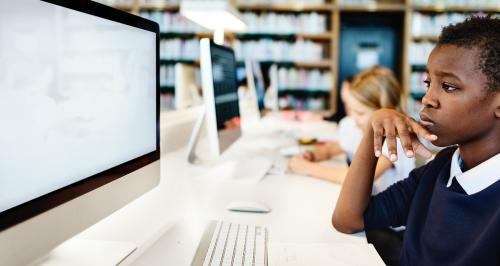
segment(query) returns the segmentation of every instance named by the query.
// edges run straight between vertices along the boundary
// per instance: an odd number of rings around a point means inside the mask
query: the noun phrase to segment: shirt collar
[[[463,173],[461,167],[464,164],[459,154],[459,149],[456,149],[452,157],[450,172],[450,176],[446,187],[450,187],[452,182],[453,178],[455,178],[463,189],[469,195],[479,192],[494,183],[500,179],[500,174],[498,171],[498,166],[500,163],[500,153],[492,157],[473,168],[470,169]]]

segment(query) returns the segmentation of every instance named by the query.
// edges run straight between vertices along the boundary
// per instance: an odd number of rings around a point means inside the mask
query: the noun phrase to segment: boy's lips
[[[420,124],[428,129],[429,129],[435,125],[435,122],[430,119],[425,113],[420,113]]]

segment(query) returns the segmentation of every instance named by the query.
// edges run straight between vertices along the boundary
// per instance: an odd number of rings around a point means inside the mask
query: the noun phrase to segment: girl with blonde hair
[[[337,183],[342,183],[347,173],[348,167],[329,167],[317,163],[326,160],[334,156],[345,153],[349,162],[350,162],[362,138],[362,131],[372,113],[381,108],[388,108],[402,112],[406,111],[405,104],[407,96],[399,84],[391,70],[379,66],[375,66],[357,74],[349,85],[343,87],[348,90],[344,95],[349,115],[339,122],[338,140],[316,146],[314,150],[305,152],[290,159],[288,166],[292,173],[315,177]],[[414,158],[406,158],[392,163],[385,147],[382,157],[378,160],[372,193],[377,194],[399,180],[405,178],[415,166]],[[400,143],[397,150],[402,150]]]

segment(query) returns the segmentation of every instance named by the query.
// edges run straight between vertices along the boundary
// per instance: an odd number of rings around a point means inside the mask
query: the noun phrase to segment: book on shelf
[[[302,97],[304,96],[299,97],[292,95],[285,95],[279,97],[278,103],[280,109],[285,109],[304,110],[315,111],[326,110],[327,101],[324,97]]]
[[[426,41],[424,42],[414,42],[410,43],[409,52],[409,63],[412,65],[426,65],[428,57],[435,46],[435,43]]]
[[[175,76],[175,70],[174,65],[161,65],[160,68],[159,78],[160,80],[160,86],[163,87],[172,87],[174,86]]]
[[[240,63],[248,59],[270,64],[277,63],[280,67],[281,83],[279,87],[289,91],[321,92],[321,99],[317,99],[317,94],[306,95],[302,93],[303,101],[295,96],[289,97],[294,106],[312,107],[313,108],[326,107],[327,102],[324,98],[329,96],[332,86],[332,75],[329,71],[332,61],[324,55],[330,53],[328,44],[331,39],[329,15],[312,9],[306,12],[296,12],[292,10],[288,12],[270,12],[243,8],[241,12],[248,26],[246,32],[235,34],[231,33],[230,42]],[[172,85],[175,80],[174,65],[179,62],[197,65],[199,61],[199,40],[203,33],[209,34],[204,28],[182,17],[176,9],[162,7],[178,5],[179,1],[173,0],[169,1],[141,0],[139,4],[140,15],[159,24],[161,33],[160,48],[161,67],[160,72],[160,81],[164,94],[170,95]],[[287,0],[251,0],[247,1],[238,1],[238,5],[263,5],[278,6],[316,5],[331,4],[331,1],[317,0],[308,0],[291,2]],[[164,96],[163,100],[164,106],[171,106],[170,96]],[[280,35],[286,37],[280,40]]]
[[[283,33],[287,34],[298,33],[308,33],[312,34],[317,33],[322,33],[327,31],[327,18],[325,14],[319,14],[315,12],[308,13],[294,14],[287,13],[283,14],[279,13],[265,13],[243,12],[242,16],[247,25],[246,33]]]
[[[306,90],[308,89],[312,91],[331,91],[332,85],[332,76],[330,71],[320,71],[316,69],[312,70],[299,69],[293,68],[278,68],[278,87],[283,90]]]
[[[300,61],[304,62],[321,61],[323,58],[323,45],[307,40],[297,40],[294,42],[290,42],[278,40],[264,39],[259,40],[253,40],[245,41],[235,40],[233,43],[233,47],[235,51],[236,58],[240,60],[248,58],[261,61],[267,60],[274,61]]]
[[[416,6],[434,6],[446,8],[447,7],[464,7],[485,8],[493,7],[497,8],[499,7],[498,0],[413,0],[413,4]]]
[[[412,18],[412,36],[437,36],[441,33],[442,28],[451,24],[455,24],[464,21],[468,17],[475,15],[473,14],[451,12],[434,15],[432,14],[426,14],[418,12],[414,12]]]
[[[426,72],[412,72],[410,76],[410,81],[409,79],[410,85],[410,95],[415,98],[421,98],[425,93],[427,90],[427,88],[424,82],[425,79],[427,79],[427,75]]]
[[[162,39],[160,42],[160,59],[170,59],[177,60],[175,59],[194,60],[199,58],[199,38],[187,39],[174,38],[172,39]]]

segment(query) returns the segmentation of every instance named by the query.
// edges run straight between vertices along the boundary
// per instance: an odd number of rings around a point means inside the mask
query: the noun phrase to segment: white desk
[[[277,176],[268,176],[256,184],[241,184],[226,182],[216,182],[208,178],[199,177],[205,172],[203,168],[189,165],[185,159],[185,149],[164,155],[162,159],[162,182],[160,186],[165,186],[163,192],[169,194],[165,199],[164,208],[157,211],[166,213],[169,218],[168,224],[163,231],[164,233],[148,248],[124,261],[124,265],[190,265],[205,227],[209,220],[225,220],[234,222],[263,225],[269,229],[269,242],[320,243],[366,243],[364,234],[348,235],[335,231],[331,224],[331,217],[340,189],[339,185],[313,178],[289,175]],[[335,125],[324,122],[301,123],[295,122],[284,122],[272,116],[264,119],[228,151],[222,158],[244,158],[245,156],[264,155],[275,158],[280,155],[275,147],[266,148],[256,143],[264,144],[273,138],[282,137],[290,132],[307,135],[313,132],[321,132],[326,135],[335,133]],[[257,200],[267,203],[273,210],[267,214],[243,213],[230,212],[225,209],[226,205],[234,200]],[[286,139],[276,139],[276,143],[286,143]],[[281,133],[276,129],[284,129]]]

